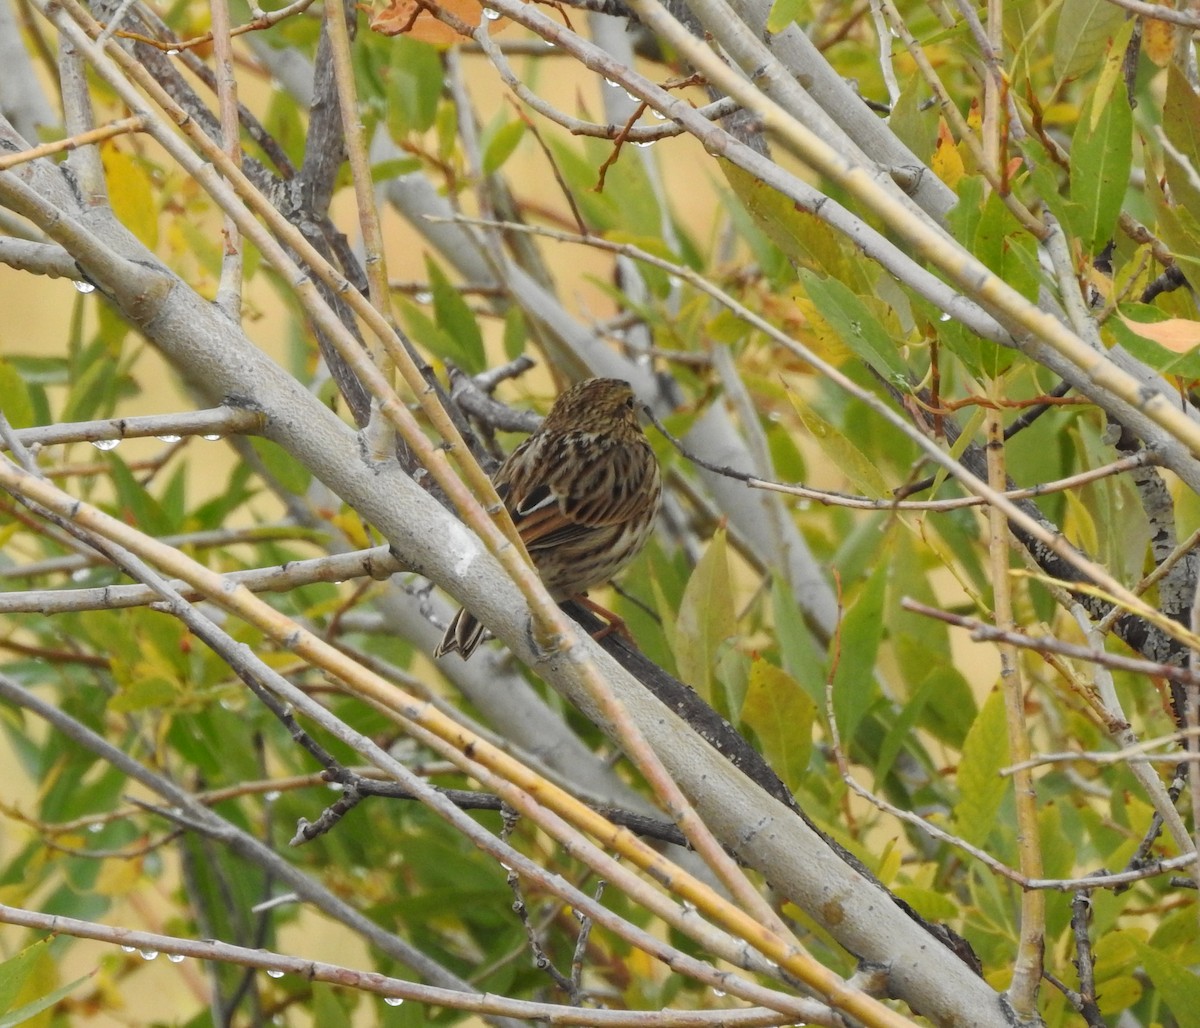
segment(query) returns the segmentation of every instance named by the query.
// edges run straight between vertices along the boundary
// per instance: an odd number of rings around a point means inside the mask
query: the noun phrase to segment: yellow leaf
[[[874,463],[848,438],[834,425],[822,417],[815,409],[793,394],[789,394],[794,409],[810,434],[830,460],[858,490],[868,496],[878,498],[887,495],[888,486]]]
[[[1105,106],[1112,101],[1112,95],[1118,81],[1123,81],[1125,56],[1134,27],[1134,19],[1128,19],[1114,34],[1107,51],[1104,63],[1095,88],[1091,110],[1091,130],[1095,130]]]
[[[156,247],[158,239],[158,208],[150,199],[156,194],[150,179],[139,160],[111,146],[103,146],[101,150],[111,206],[118,219],[144,244],[152,250]]]
[[[841,366],[853,358],[853,352],[845,343],[841,337],[818,312],[815,304],[805,295],[798,291],[793,294],[794,306],[804,320],[803,331],[797,333],[805,344],[818,356],[836,366]],[[779,361],[779,355],[773,350],[770,355],[772,361]]]
[[[1176,47],[1178,26],[1162,20],[1151,18],[1144,18],[1143,25],[1142,51],[1157,67],[1164,68],[1171,63]]]
[[[944,120],[939,120],[938,138],[930,165],[935,174],[953,190],[956,186],[965,173],[965,165],[947,125]]]
[[[352,512],[335,514],[331,519],[332,523],[341,530],[354,545],[360,548],[371,546],[366,530],[361,518]]]
[[[146,885],[142,873],[141,860],[109,858],[101,862],[100,870],[93,888],[98,895],[113,897],[122,896]]]
[[[1066,499],[1069,510],[1069,522],[1063,526],[1087,553],[1098,553],[1099,538],[1095,522],[1087,504],[1082,501],[1073,490],[1067,490]]]
[[[816,713],[816,705],[800,684],[783,670],[761,659],[755,659],[751,664],[747,689],[740,716],[742,722],[751,728],[760,741],[764,755],[772,767],[791,791],[796,792],[807,769],[812,746],[812,728]]]
[[[890,887],[896,880],[901,868],[904,855],[903,850],[897,844],[898,840],[893,837],[886,844],[876,867],[876,875],[881,883]]]

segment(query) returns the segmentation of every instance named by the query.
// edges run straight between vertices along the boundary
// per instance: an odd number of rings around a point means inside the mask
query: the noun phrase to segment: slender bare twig
[[[1017,631],[1007,632],[979,620],[934,608],[906,597],[900,601],[905,609],[969,630],[974,641],[996,641],[1044,653],[1054,653],[1119,670],[1166,678],[1186,684],[1200,683],[1200,677],[1190,669],[1125,656],[1044,636],[1031,636]]]
[[[105,125],[61,139],[45,143],[20,152],[0,156],[0,171],[4,171],[23,163],[62,152],[66,152],[124,134],[141,132],[144,124],[140,117],[131,117],[111,122]]]
[[[1017,950],[1013,962],[1013,977],[1006,994],[1021,1021],[1035,1021],[1038,990],[1042,978],[1045,937],[1045,897],[1035,889],[1022,892]],[[1009,750],[1017,763],[1029,758],[1030,744],[1025,717],[1025,689],[1016,647],[1003,641],[999,644],[1001,664],[1000,687],[1003,694]],[[1014,792],[1017,821],[1018,857],[1023,878],[1036,879],[1042,877],[1041,835],[1037,818],[1037,793],[1030,769],[1014,772]],[[996,626],[1010,635],[1014,629],[1007,523],[1003,512],[993,506],[988,508],[989,554]],[[993,489],[1003,490],[1007,479],[1002,423],[996,411],[988,411],[986,416],[988,480]]]
[[[219,117],[223,149],[232,162],[240,169],[242,162],[237,82],[233,66],[231,24],[228,0],[209,0],[211,16]],[[224,238],[221,272],[216,299],[217,304],[231,319],[240,320],[241,310],[243,257],[239,229],[228,213],[224,219],[222,231]]]
[[[398,978],[258,948],[251,949],[213,940],[193,940],[38,912],[0,904],[0,922],[54,934],[94,940],[139,951],[148,959],[160,954],[238,965],[271,973],[293,974],[305,981],[319,981],[391,998],[487,1015],[581,1026],[585,1028],[707,1028],[728,1025],[732,1028],[762,1028],[789,1023],[796,1016],[814,1024],[835,1027],[841,1023],[830,1009],[810,1000],[796,1000],[805,1012],[788,1016],[762,1008],[704,1011],[613,1011],[513,1000],[489,994],[424,985]]]
[[[94,442],[154,437],[173,442],[184,436],[197,435],[214,438],[228,435],[255,434],[262,428],[264,416],[259,412],[244,408],[224,406],[205,410],[57,424],[15,430],[15,437],[30,448],[81,442]]]
[[[1200,17],[1193,12],[1147,2],[1143,0],[1108,0],[1113,4],[1144,18],[1166,22],[1194,30],[1200,29]]]

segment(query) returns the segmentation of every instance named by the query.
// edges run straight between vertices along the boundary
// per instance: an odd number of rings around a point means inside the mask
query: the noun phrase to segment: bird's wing
[[[509,510],[525,544],[530,550],[554,548],[586,538],[591,533],[625,523],[643,498],[646,474],[654,469],[655,464],[623,458],[611,450],[581,467],[573,451],[575,440],[564,440],[560,453],[539,452],[537,460],[510,460],[507,466],[514,472],[497,482],[498,491]],[[537,469],[536,477],[520,475],[518,469]]]

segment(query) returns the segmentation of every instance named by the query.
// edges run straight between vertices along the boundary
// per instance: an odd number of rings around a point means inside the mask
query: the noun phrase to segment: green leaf
[[[117,352],[112,351],[104,340],[98,340],[81,350],[71,369],[72,378],[68,400],[59,416],[60,421],[77,421],[107,416],[113,408],[115,390],[113,385],[117,375]]]
[[[163,677],[147,677],[138,679],[125,688],[121,688],[109,701],[108,707],[112,712],[125,713],[154,708],[166,707],[172,704],[178,695],[175,683]]]
[[[922,685],[922,692],[927,686],[937,698],[938,702],[925,704],[920,711],[919,728],[930,732],[941,741],[956,747],[962,745],[977,712],[977,706],[969,683],[960,671],[949,663],[932,669],[928,678]]]
[[[453,362],[464,368],[468,367],[473,356],[464,348],[456,337],[442,329],[420,308],[401,296],[396,301],[408,333],[417,344],[436,357]]]
[[[580,153],[577,147],[563,143],[550,136],[547,142],[560,172],[578,206],[589,229],[604,232],[614,227],[620,222],[620,213],[611,193],[607,191],[603,194],[595,193],[596,167]]]
[[[874,673],[877,653],[884,629],[883,612],[889,568],[887,560],[879,560],[844,619],[835,644],[838,648],[838,662],[833,683],[833,707],[844,750],[848,752],[859,727],[877,696]]]
[[[900,356],[897,342],[863,300],[839,281],[801,269],[799,276],[805,290],[823,318],[828,322],[846,344],[865,362],[894,384],[905,389],[909,387],[907,367]]]
[[[1091,98],[1077,124],[1070,155],[1070,197],[1080,205],[1082,220],[1073,226],[1086,248],[1094,253],[1110,239],[1128,187],[1132,158],[1132,117],[1123,83],[1119,81],[1114,85],[1112,98],[1098,110],[1094,110],[1095,96]]]
[[[528,332],[523,313],[519,306],[513,305],[508,310],[505,315],[503,337],[503,347],[506,358],[511,361],[524,354],[528,336]]]
[[[339,990],[326,983],[317,982],[313,986],[313,1004],[312,1011],[314,1023],[321,1025],[325,1028],[350,1028],[351,1021],[345,1005],[347,1001],[353,1003],[356,997],[347,990]]]
[[[498,170],[515,151],[526,131],[526,123],[518,119],[502,125],[485,141],[482,159],[482,170],[484,174],[491,174]]]
[[[13,428],[25,428],[35,425],[33,404],[27,386],[16,369],[8,361],[0,360],[0,404],[0,408]]]
[[[913,738],[913,731],[925,707],[938,695],[940,684],[932,674],[927,679],[900,711],[898,716],[888,730],[876,758],[874,777],[877,782],[884,780],[890,772],[897,756],[906,743]]]
[[[760,179],[722,159],[721,169],[735,194],[751,217],[754,228],[766,235],[782,252],[800,265],[821,270],[824,274],[860,289],[869,289],[869,278],[861,261],[846,246],[842,237],[817,217],[798,209],[794,201]],[[769,262],[771,258],[740,223],[740,228],[760,260]],[[732,207],[732,216],[736,223],[742,222],[736,207]]]
[[[736,632],[736,618],[733,603],[725,532],[719,528],[714,534],[685,587],[675,626],[674,654],[681,680],[692,686],[708,703],[713,704],[713,672],[721,646]]]
[[[816,705],[796,680],[782,670],[759,658],[751,663],[746,693],[740,716],[741,722],[753,730],[770,765],[793,793],[797,790],[807,770],[812,747],[812,728],[816,714]]]
[[[972,249],[976,256],[999,277],[1031,301],[1036,299],[1039,281],[1036,255],[1033,251],[1033,242],[997,193],[991,192],[984,203],[976,231]],[[1006,365],[1012,362],[1012,351],[993,346],[989,350],[1004,352]],[[1002,369],[993,369],[991,375],[999,374]]]
[[[252,473],[249,462],[240,462],[232,469],[228,481],[216,497],[192,511],[190,520],[201,529],[214,528],[223,523],[227,515],[242,506],[255,493],[247,485]],[[271,448],[274,444],[267,443],[259,452],[263,457],[265,465],[278,475],[281,483],[298,495],[305,495],[311,474],[277,446],[273,454]],[[250,445],[257,450],[259,442],[265,442],[257,437],[249,437]]]
[[[1175,152],[1164,150],[1163,157],[1167,182],[1174,203],[1193,212],[1200,210],[1200,191],[1193,178],[1200,170],[1200,99],[1190,85],[1185,74],[1172,63],[1167,70],[1167,85],[1162,117],[1162,128],[1167,140]]]
[[[1191,1024],[1200,1006],[1200,977],[1181,963],[1176,955],[1162,952],[1135,939],[1134,944],[1143,965],[1161,998],[1174,1014],[1180,1025]]]
[[[396,158],[379,162],[371,166],[371,180],[376,183],[387,181],[420,171],[423,163],[417,158]]]
[[[776,630],[776,639],[783,667],[801,686],[811,698],[818,702],[822,700],[825,682],[824,655],[800,612],[799,607],[784,576],[776,576],[771,583],[772,605]]]
[[[1120,7],[1105,0],[1064,0],[1057,23],[1054,44],[1053,70],[1060,80],[1073,78],[1098,66],[1108,48],[1110,40],[1125,20],[1126,14]]]
[[[16,954],[0,963],[0,1011],[8,1011],[30,979],[42,954],[46,951],[49,941],[44,939],[27,947]]]
[[[38,1014],[52,1007],[58,1003],[84,982],[91,978],[94,971],[77,979],[35,1000],[7,1013],[0,1017],[0,1028],[11,1028],[28,1022]]]
[[[992,830],[1009,784],[998,772],[1009,763],[1004,696],[998,689],[989,696],[967,735],[959,764],[957,779],[960,795],[954,809],[956,832],[969,843],[982,846]]]
[[[179,528],[169,523],[158,503],[136,479],[122,460],[114,452],[107,455],[112,480],[116,488],[118,509],[117,516],[137,525],[139,529],[154,535],[165,535]]]
[[[406,36],[399,36],[392,40],[392,60],[387,83],[386,96],[387,126],[394,139],[399,140],[411,132],[424,132],[434,124],[442,88],[443,75],[440,57],[435,47]]]
[[[789,398],[794,409],[808,431],[828,458],[832,466],[837,468],[865,495],[878,498],[887,495],[889,487],[875,464],[849,439],[834,425],[825,419],[802,398],[789,391]]]
[[[433,304],[438,326],[456,343],[462,355],[462,368],[472,374],[476,374],[486,369],[486,358],[482,335],[474,314],[460,294],[433,260],[426,256],[426,266],[433,295]]]
[[[811,7],[807,0],[774,0],[769,13],[766,28],[767,32],[774,34],[779,32],[794,23],[801,23],[806,19]]]
[[[911,76],[902,86],[901,92],[888,119],[888,126],[901,142],[905,144],[919,160],[928,163],[936,149],[939,115],[937,105],[924,105],[930,91],[920,76]]]
[[[963,914],[962,907],[954,898],[936,890],[919,888],[914,886],[896,886],[891,890],[895,896],[907,903],[928,920],[953,922]]]
[[[1147,174],[1145,188],[1151,199],[1157,219],[1157,233],[1167,245],[1187,276],[1192,280],[1200,279],[1200,223],[1192,211],[1185,207],[1169,204],[1155,176]]]
[[[605,239],[613,243],[633,245],[652,255],[671,262],[678,262],[678,257],[667,243],[658,237],[644,235],[619,229],[605,232]],[[670,294],[671,280],[666,271],[643,262],[636,262],[637,272],[642,278],[653,295],[664,300]],[[624,297],[624,303],[630,303],[628,295],[618,290],[618,295]],[[646,317],[653,313],[648,311]]]

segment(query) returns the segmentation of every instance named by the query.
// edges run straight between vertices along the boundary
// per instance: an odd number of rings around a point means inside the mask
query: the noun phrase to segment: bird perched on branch
[[[581,599],[588,589],[610,580],[637,555],[651,535],[661,504],[661,474],[655,455],[639,423],[637,401],[626,381],[595,377],[572,386],[558,397],[539,429],[513,451],[496,472],[493,481],[545,585],[555,600]],[[464,608],[452,620],[434,655],[457,652],[466,660],[482,639],[483,626]]]

